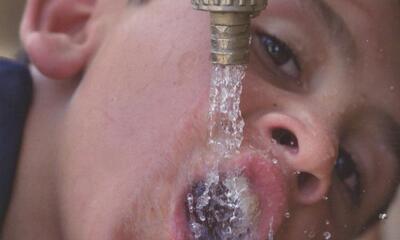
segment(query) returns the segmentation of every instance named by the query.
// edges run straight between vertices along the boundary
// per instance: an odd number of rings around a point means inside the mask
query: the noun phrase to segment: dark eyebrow
[[[342,16],[341,16],[324,0],[300,0],[300,4],[310,12],[310,9],[316,19],[318,19],[325,28],[326,28],[330,38],[341,47],[342,52],[349,57],[354,58],[356,54],[356,46],[355,41],[351,32]]]

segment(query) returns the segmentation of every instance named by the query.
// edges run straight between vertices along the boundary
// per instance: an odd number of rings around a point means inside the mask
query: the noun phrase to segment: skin
[[[32,62],[35,96],[26,127],[12,200],[3,230],[4,239],[173,239],[175,215],[184,200],[184,193],[197,176],[204,176],[205,159],[201,157],[206,148],[208,96],[210,75],[209,50],[209,21],[207,13],[191,11],[190,1],[172,4],[168,1],[156,0],[128,7],[126,1],[57,1],[33,0],[28,2],[21,29],[21,38]],[[399,3],[391,0],[338,0],[325,2],[341,16],[352,36],[351,43],[333,40],[332,28],[326,28],[309,1],[271,0],[267,10],[254,20],[254,33],[271,34],[288,44],[298,59],[302,73],[291,78],[267,56],[256,36],[253,42],[250,61],[242,97],[241,108],[246,125],[243,149],[247,152],[250,145],[263,152],[268,147],[279,160],[277,169],[283,177],[282,182],[286,189],[284,197],[290,217],[283,220],[276,233],[276,239],[306,239],[310,234],[321,240],[324,231],[329,231],[335,239],[351,239],[360,233],[367,222],[393,194],[397,186],[398,166],[395,150],[390,146],[396,142],[395,132],[389,127],[400,121],[399,42]],[[360,205],[353,204],[344,184],[333,171],[339,145],[352,154],[363,181]],[[299,150],[294,153],[287,147],[271,143],[271,131],[277,127],[284,128],[296,135]],[[308,174],[308,180],[299,182],[298,171]]]

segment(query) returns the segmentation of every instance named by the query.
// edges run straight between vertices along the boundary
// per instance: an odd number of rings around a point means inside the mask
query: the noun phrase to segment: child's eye
[[[275,37],[265,34],[258,34],[259,40],[261,45],[272,60],[283,72],[290,76],[295,78],[299,77],[300,72],[300,68],[296,58],[291,49],[284,43]]]
[[[360,198],[360,175],[357,169],[357,167],[351,155],[343,149],[341,147],[339,150],[338,158],[335,164],[335,170],[336,174],[340,180],[344,183],[346,187],[350,192],[353,203],[359,204]]]

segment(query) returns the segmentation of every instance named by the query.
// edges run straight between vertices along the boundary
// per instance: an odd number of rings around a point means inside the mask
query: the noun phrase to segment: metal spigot
[[[211,18],[211,62],[224,65],[241,64],[247,64],[249,57],[249,49],[251,38],[250,26],[251,18],[257,16],[260,12],[266,8],[268,0],[192,0],[192,5],[194,9],[199,10],[209,11]]]

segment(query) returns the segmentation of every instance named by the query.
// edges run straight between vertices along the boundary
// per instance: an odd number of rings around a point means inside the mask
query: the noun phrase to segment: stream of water
[[[237,240],[254,239],[252,235],[251,219],[255,199],[250,195],[247,179],[241,175],[239,170],[226,173],[219,172],[218,167],[221,161],[229,161],[230,158],[239,153],[243,137],[244,122],[240,110],[240,98],[242,90],[242,80],[244,79],[246,67],[242,65],[213,65],[210,93],[209,124],[209,132],[208,147],[213,156],[212,165],[206,179],[194,185],[191,192],[187,196],[187,204],[189,216],[189,222],[192,233],[195,240]]]
[[[244,123],[240,109],[240,98],[242,90],[242,80],[244,79],[246,67],[243,65],[229,65],[225,66],[221,65],[214,65],[213,67],[210,91],[209,125],[209,135],[208,144],[211,151],[218,156],[216,163],[217,165],[221,159],[227,159],[238,153],[243,139],[243,133]]]

